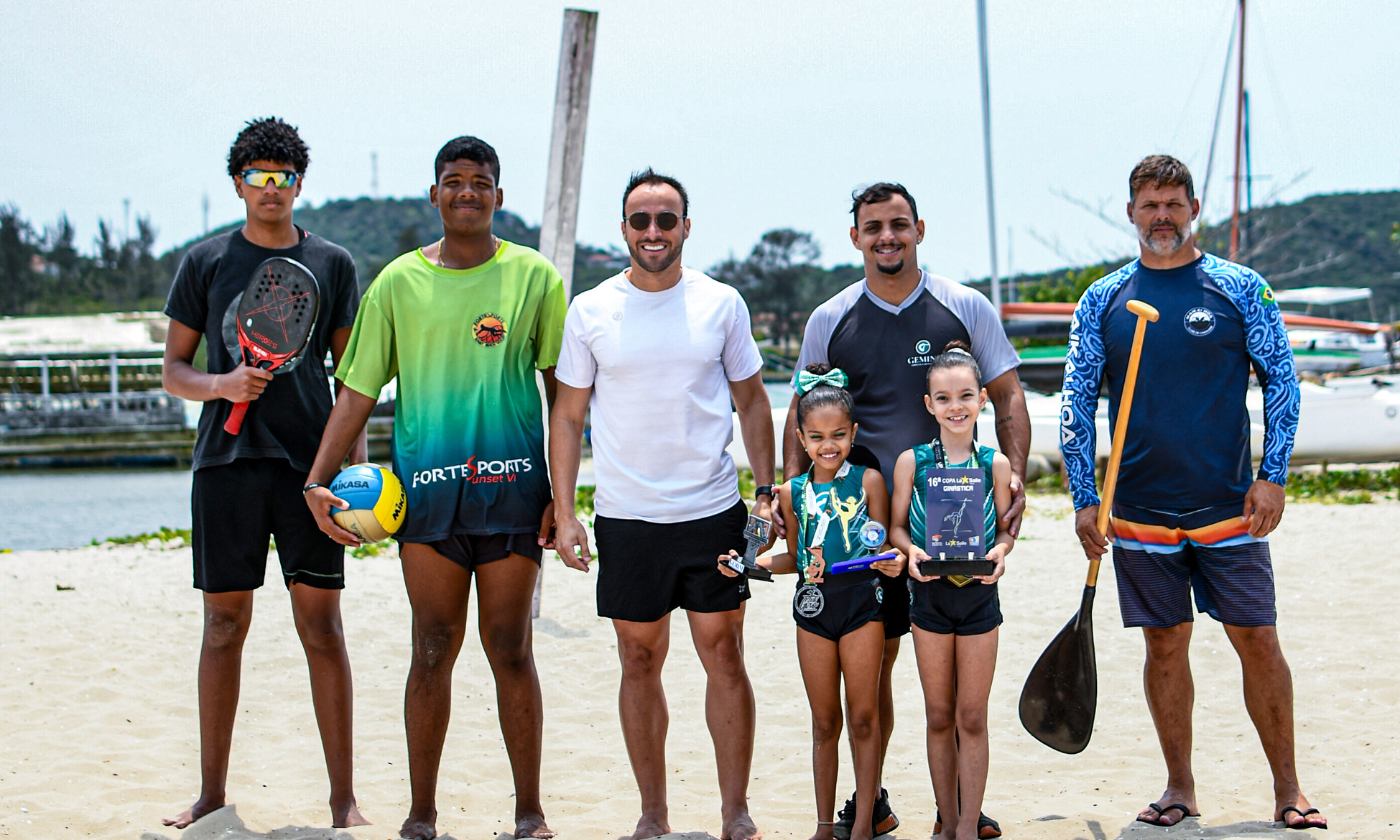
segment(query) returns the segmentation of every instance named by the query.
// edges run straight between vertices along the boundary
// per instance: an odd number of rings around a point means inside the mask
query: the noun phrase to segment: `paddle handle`
[[[228,433],[235,436],[239,434],[249,403],[247,402],[239,402],[234,405],[227,420],[222,428]]]
[[[1135,388],[1147,322],[1156,322],[1160,315],[1155,308],[1141,301],[1131,299],[1127,304],[1127,309],[1137,315],[1137,319],[1117,418],[1114,430],[1109,461],[1106,469],[1104,487],[1099,507],[1096,525],[1100,534],[1107,534],[1111,516],[1111,512]],[[1095,587],[1102,559],[1093,556],[1090,560],[1086,586]]]

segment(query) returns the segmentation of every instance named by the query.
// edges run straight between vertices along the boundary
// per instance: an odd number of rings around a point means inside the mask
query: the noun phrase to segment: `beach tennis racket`
[[[1053,749],[1066,754],[1077,754],[1087,747],[1093,730],[1097,700],[1097,674],[1092,622],[1092,608],[1101,558],[1091,559],[1079,610],[1047,647],[1028,675],[1019,703],[1020,720],[1030,735]],[[1147,322],[1159,320],[1158,310],[1140,301],[1130,299],[1126,308],[1138,316],[1112,442],[1096,524],[1101,534],[1107,534]]]
[[[299,356],[308,344],[314,329],[319,309],[319,287],[312,272],[299,262],[285,257],[275,257],[264,261],[254,271],[237,308],[237,339],[243,364],[274,372]],[[223,428],[228,434],[239,435],[249,402],[240,402],[235,404]]]

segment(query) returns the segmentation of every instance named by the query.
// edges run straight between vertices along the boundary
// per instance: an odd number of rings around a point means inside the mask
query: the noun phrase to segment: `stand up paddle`
[[[1019,703],[1019,718],[1029,733],[1044,744],[1062,753],[1077,754],[1087,747],[1092,733],[1097,703],[1097,675],[1092,623],[1092,609],[1101,558],[1090,558],[1087,578],[1079,610],[1047,647],[1028,675]],[[1107,534],[1147,321],[1158,321],[1159,313],[1151,305],[1130,299],[1126,309],[1138,315],[1097,518],[1098,533]]]
[[[310,270],[297,261],[283,257],[273,257],[260,264],[255,270],[237,308],[237,337],[243,364],[274,372],[300,355],[307,345],[313,332],[319,308],[319,286]],[[229,434],[238,436],[249,402],[235,404],[223,428]]]

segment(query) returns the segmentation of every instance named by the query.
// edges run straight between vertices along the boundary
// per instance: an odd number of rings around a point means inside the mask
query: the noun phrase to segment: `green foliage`
[[[751,500],[756,489],[757,485],[752,470],[748,468],[738,468],[738,479],[739,491],[742,498],[746,500]]]
[[[1077,269],[1069,269],[1047,275],[1039,281],[1019,287],[1019,299],[1028,302],[1059,302],[1076,303],[1093,282],[1103,277],[1112,270],[1116,270],[1121,264],[1104,263]]]
[[[1303,501],[1337,502],[1349,504],[1368,503],[1373,502],[1373,494],[1380,494],[1384,497],[1395,498],[1400,497],[1400,466],[1394,466],[1384,469],[1361,469],[1345,471],[1330,470],[1325,467],[1317,472],[1307,471],[1290,474],[1286,488],[1287,495],[1293,499]]]
[[[0,315],[28,315],[160,308],[169,284],[167,271],[152,252],[157,232],[147,216],[136,218],[137,236],[119,239],[107,221],[99,221],[99,232],[90,255],[80,254],[74,244],[74,229],[65,215],[40,232],[12,206],[0,207]]]
[[[97,539],[92,540],[92,545],[106,544],[119,545],[145,544],[155,540],[163,544],[167,544],[180,541],[182,545],[188,545],[191,539],[191,529],[174,529],[162,526],[157,531],[125,536],[110,537],[100,543]],[[178,547],[164,545],[161,547]]]
[[[592,516],[594,513],[594,498],[596,489],[595,485],[581,485],[576,488],[576,512],[585,516]]]
[[[383,541],[374,543],[364,543],[358,546],[352,547],[349,552],[352,557],[360,559],[383,556],[389,554],[393,547],[393,539],[387,539]]]

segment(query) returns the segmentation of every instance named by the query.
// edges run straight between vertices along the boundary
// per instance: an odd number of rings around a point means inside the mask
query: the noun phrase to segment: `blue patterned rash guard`
[[[1108,385],[1111,428],[1116,419],[1137,317],[1125,308],[1130,299],[1142,300],[1159,310],[1160,321],[1147,325],[1133,404],[1122,457],[1116,501],[1127,505],[1181,511],[1241,503],[1251,483],[1250,426],[1245,400],[1251,364],[1264,391],[1265,436],[1259,478],[1284,485],[1298,422],[1300,399],[1292,353],[1282,318],[1268,283],[1255,271],[1206,253],[1190,264],[1172,269],[1148,269],[1135,260],[1093,284],[1078,302],[1072,319],[1061,406],[1061,448],[1076,510],[1097,503],[1094,467],[1095,417],[1101,385]]]

